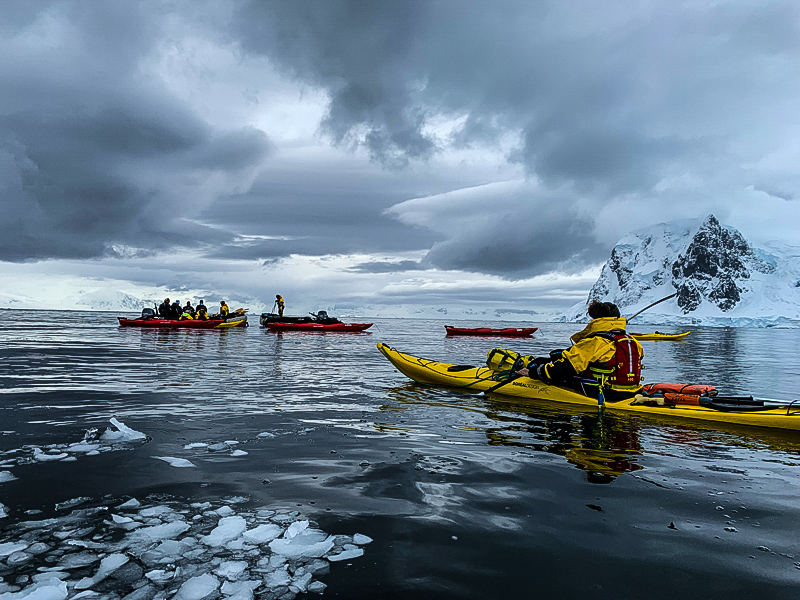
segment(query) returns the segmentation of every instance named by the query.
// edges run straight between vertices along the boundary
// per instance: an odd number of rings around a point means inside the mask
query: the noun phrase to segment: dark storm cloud
[[[410,175],[401,183],[394,174],[385,172],[351,173],[340,167],[318,165],[313,169],[298,172],[296,167],[285,166],[278,157],[274,164],[268,165],[246,193],[219,197],[199,216],[203,221],[234,229],[243,235],[266,236],[274,239],[239,239],[226,246],[214,249],[211,255],[218,258],[259,259],[297,254],[312,255],[411,250],[428,247],[442,237],[426,229],[404,225],[385,216],[383,210],[430,187],[436,189],[453,183],[418,179]]]
[[[653,2],[613,3],[512,0],[498,3],[456,0],[367,3],[356,0],[320,3],[310,0],[292,2],[246,2],[236,14],[231,31],[245,54],[265,55],[298,80],[325,88],[331,100],[322,126],[336,144],[364,146],[383,165],[398,166],[456,147],[490,144],[511,133],[519,136],[520,146],[507,157],[524,165],[528,175],[553,190],[566,187],[580,193],[561,205],[562,213],[540,222],[532,220],[463,233],[453,228],[427,257],[436,266],[514,275],[603,261],[609,249],[598,245],[591,215],[618,197],[647,199],[659,196],[654,190],[666,178],[709,179],[724,171],[768,189],[783,189],[797,180],[780,171],[758,175],[742,166],[757,161],[782,133],[774,118],[797,93],[800,5],[789,1],[690,3]],[[434,125],[448,119],[461,125],[446,132]],[[531,197],[527,207],[547,213],[547,206]],[[718,191],[698,191],[698,198],[709,198]]]
[[[777,95],[790,84],[761,70],[771,60],[794,60],[800,38],[798,4],[789,2],[717,3],[712,4],[556,2],[522,0],[494,3],[449,0],[366,3],[357,0],[321,3],[310,0],[291,2],[247,2],[238,14],[234,31],[245,52],[267,55],[300,80],[323,86],[332,99],[324,126],[336,142],[362,143],[379,160],[389,165],[427,156],[443,148],[447,141],[424,129],[433,115],[466,115],[463,127],[450,140],[463,144],[509,130],[521,130],[523,146],[516,156],[538,177],[556,184],[572,181],[580,186],[616,192],[648,189],[677,161],[695,161],[694,144],[714,131],[691,130],[691,122],[705,114],[714,123],[728,110],[733,121],[769,91]]]
[[[118,254],[122,245],[127,254],[230,240],[229,234],[183,221],[207,177],[215,173],[235,173],[260,161],[272,148],[264,133],[249,128],[219,132],[156,80],[143,75],[138,67],[158,42],[160,12],[156,3],[41,3],[13,3],[3,7],[10,17],[0,25],[0,44],[7,59],[0,64],[3,92],[0,98],[0,197],[0,260],[18,261],[60,257],[83,258]]]

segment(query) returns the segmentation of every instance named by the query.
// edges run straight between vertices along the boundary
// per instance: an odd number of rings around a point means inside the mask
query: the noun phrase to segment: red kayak
[[[228,318],[228,320],[219,319],[199,320],[182,320],[160,319],[133,319],[118,317],[119,327],[137,327],[160,328],[196,328],[200,329],[238,327],[247,327],[247,319],[243,315],[239,318]]]
[[[458,328],[449,326],[445,326],[446,331],[446,335],[451,336],[457,335],[468,336],[492,336],[515,337],[530,337],[538,328]]]
[[[360,332],[365,330],[372,326],[372,323],[334,323],[330,324],[316,323],[290,323],[268,322],[266,325],[268,330],[277,332],[290,331],[308,331],[331,332]]]

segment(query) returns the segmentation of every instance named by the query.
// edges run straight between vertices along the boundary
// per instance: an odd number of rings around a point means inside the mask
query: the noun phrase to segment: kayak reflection
[[[508,406],[496,407],[497,402],[487,398],[488,410],[484,413],[487,417],[508,424],[503,428],[487,428],[485,432],[490,445],[514,445],[534,448],[565,457],[567,461],[586,473],[587,480],[592,483],[609,483],[618,475],[644,468],[635,461],[641,453],[638,429],[633,423],[599,412],[593,415],[581,415],[555,414],[545,411],[538,412],[530,407],[514,406],[511,410],[520,411],[542,422],[537,426],[526,425],[520,428]],[[523,431],[538,436],[544,444],[525,443],[523,436],[517,434]]]
[[[412,382],[389,390],[389,397],[398,403],[448,407],[479,413],[491,421],[493,425],[468,429],[483,430],[488,444],[517,447],[540,451],[564,457],[568,462],[586,473],[587,482],[595,483],[609,483],[622,474],[643,469],[636,459],[642,454],[637,422],[598,412],[581,414],[570,413],[548,406],[539,406],[479,395],[421,388]],[[452,402],[454,393],[457,401]]]

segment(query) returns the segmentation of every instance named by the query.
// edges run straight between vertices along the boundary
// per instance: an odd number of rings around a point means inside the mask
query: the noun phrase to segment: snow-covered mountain
[[[755,248],[734,228],[721,224],[712,214],[704,220],[663,223],[630,233],[617,243],[590,292],[586,303],[578,303],[558,320],[573,321],[586,321],[586,304],[595,299],[614,302],[619,306],[623,315],[632,315],[653,302],[677,292],[677,296],[649,309],[636,318],[636,323],[665,323],[729,326],[800,326],[800,248],[771,244],[763,248]]]

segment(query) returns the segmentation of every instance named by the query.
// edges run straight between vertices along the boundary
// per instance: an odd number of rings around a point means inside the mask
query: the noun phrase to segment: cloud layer
[[[800,5],[791,1],[655,2],[530,1],[414,0],[387,3],[350,0],[222,3],[199,0],[86,3],[74,0],[9,3],[0,26],[0,221],[0,261],[160,259],[189,250],[201,260],[268,265],[300,256],[354,255],[338,275],[359,286],[359,276],[451,271],[518,280],[550,273],[580,273],[605,260],[613,243],[631,230],[660,221],[714,214],[751,237],[796,242],[800,177]],[[180,285],[200,275],[184,272],[150,282]]]

